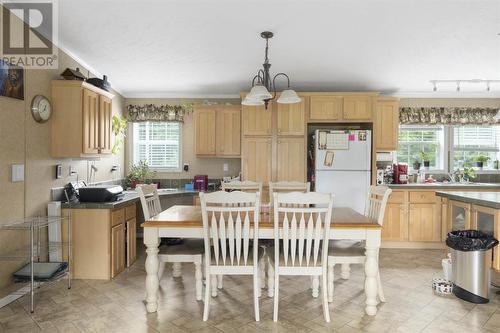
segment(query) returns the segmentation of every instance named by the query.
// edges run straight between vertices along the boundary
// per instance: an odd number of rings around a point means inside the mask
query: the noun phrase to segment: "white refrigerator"
[[[371,174],[371,150],[372,134],[370,130],[317,130],[315,138],[315,191],[325,193],[334,193],[334,207],[350,207],[360,213],[364,213],[366,198],[370,184]]]

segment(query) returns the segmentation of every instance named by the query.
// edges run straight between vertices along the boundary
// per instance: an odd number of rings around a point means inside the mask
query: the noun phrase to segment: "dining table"
[[[201,206],[175,205],[165,210],[141,224],[143,228],[143,238],[147,255],[145,263],[146,274],[146,312],[156,312],[158,307],[159,279],[158,275],[159,261],[158,255],[161,238],[193,238],[204,239],[204,233]],[[366,297],[365,310],[368,315],[376,315],[378,302],[377,296],[379,287],[377,282],[378,270],[378,256],[381,240],[381,234],[382,226],[375,221],[347,207],[333,207],[330,240],[364,240],[366,261],[364,266],[365,276],[364,290]],[[268,212],[262,212],[259,218],[259,239],[274,239],[274,233],[273,214]]]

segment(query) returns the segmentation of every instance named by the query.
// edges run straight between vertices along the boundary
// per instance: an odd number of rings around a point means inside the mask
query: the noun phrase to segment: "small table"
[[[159,287],[158,272],[159,259],[158,258],[160,239],[162,237],[194,238],[203,239],[203,224],[200,206],[182,206],[178,205],[171,207],[143,223],[144,233],[144,241],[147,255],[145,267],[147,273],[146,280],[146,307],[148,312],[156,312]],[[375,315],[377,311],[377,305],[378,285],[377,281],[378,269],[378,256],[381,239],[381,225],[350,208],[344,207],[337,207],[333,209],[330,239],[341,240],[365,240],[366,257],[365,270],[366,277],[365,282],[366,305],[365,310],[368,315]],[[274,226],[272,220],[272,214],[262,213],[259,222],[259,239],[274,239]]]

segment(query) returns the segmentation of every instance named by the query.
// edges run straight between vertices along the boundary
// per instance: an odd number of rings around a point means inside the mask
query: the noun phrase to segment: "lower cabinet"
[[[70,213],[72,222],[72,262],[71,266],[73,278],[78,279],[111,279],[123,271],[127,267],[131,266],[136,259],[136,203],[116,209],[63,209],[62,213],[65,217]],[[63,226],[62,234],[64,242],[67,229]]]
[[[403,204],[399,203],[388,203],[386,207],[383,227],[381,236],[383,240],[394,241],[407,240],[405,234],[407,235],[405,226],[406,216],[405,208]]]
[[[441,203],[425,203],[411,204],[410,202],[409,215],[409,241],[432,241],[441,242]]]

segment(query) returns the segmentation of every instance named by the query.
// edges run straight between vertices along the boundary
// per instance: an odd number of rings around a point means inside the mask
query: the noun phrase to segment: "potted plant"
[[[151,183],[152,178],[154,174],[150,169],[146,161],[140,161],[136,164],[133,164],[130,168],[129,172],[125,180],[125,186],[128,187],[135,188],[139,184],[144,184]]]
[[[429,153],[428,153],[423,150],[421,150],[419,154],[425,168],[429,168],[430,164],[430,157]]]
[[[486,155],[482,154],[478,154],[474,159],[475,163],[476,163],[476,167],[481,170],[483,169],[484,164],[488,162],[490,159],[490,157]]]
[[[475,170],[469,164],[465,164],[462,169],[458,168],[454,173],[456,176],[457,174],[459,178],[459,182],[469,182],[473,179],[475,178]]]
[[[420,169],[421,165],[421,163],[417,160],[415,160],[413,164],[413,169],[418,171]]]

